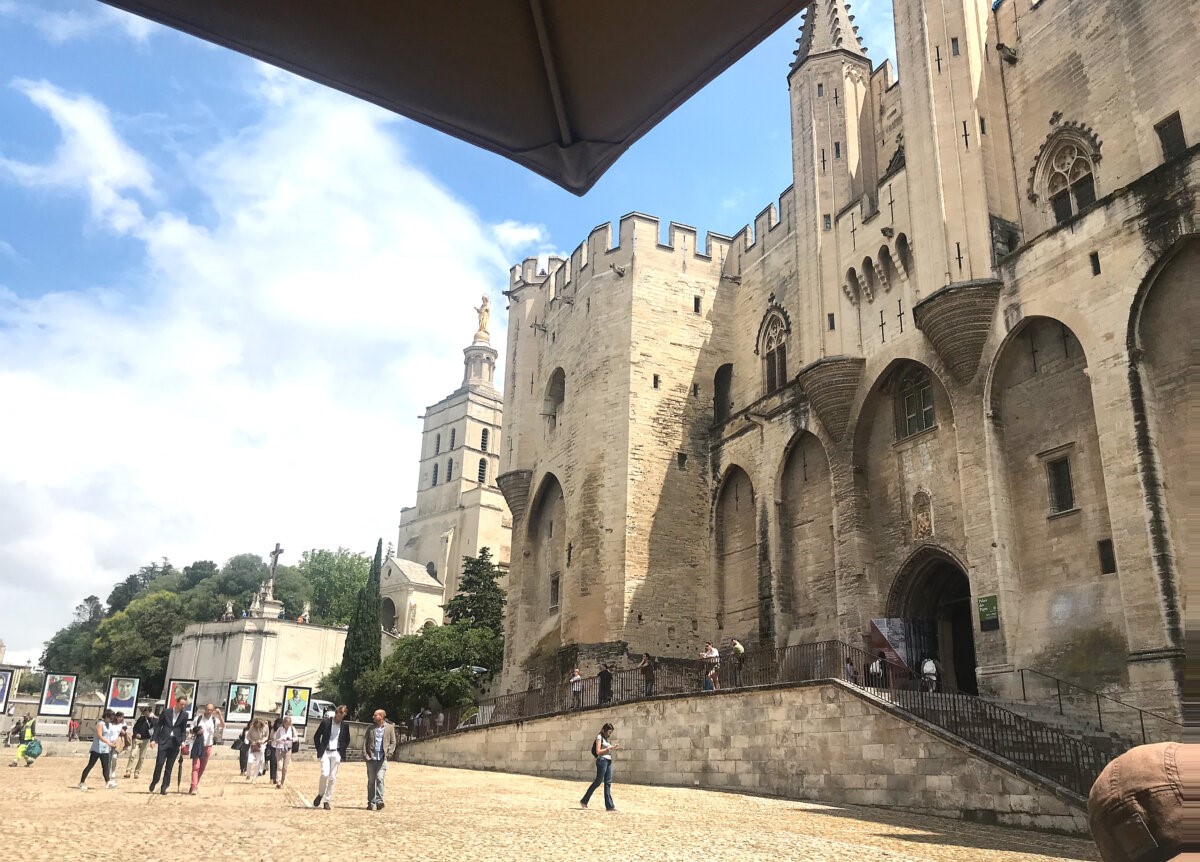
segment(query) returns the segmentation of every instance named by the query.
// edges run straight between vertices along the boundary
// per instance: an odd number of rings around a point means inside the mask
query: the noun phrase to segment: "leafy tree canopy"
[[[296,568],[311,586],[311,622],[321,624],[346,624],[352,616],[360,591],[366,583],[370,574],[371,560],[367,555],[350,551],[339,547],[336,551],[324,550],[304,551]]]
[[[451,622],[467,621],[476,626],[486,627],[496,633],[501,633],[503,629],[503,611],[506,601],[505,593],[498,583],[500,572],[491,559],[490,548],[484,547],[479,550],[478,557],[463,556],[463,569],[459,584],[459,593],[445,605],[447,619]]]

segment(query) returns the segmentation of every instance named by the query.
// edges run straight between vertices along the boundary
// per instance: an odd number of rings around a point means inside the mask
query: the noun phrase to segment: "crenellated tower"
[[[807,10],[789,78],[793,143],[793,164],[797,226],[797,256],[803,321],[799,346],[803,365],[827,356],[857,353],[856,327],[848,326],[840,284],[835,226],[840,213],[861,200],[866,191],[872,202],[877,174],[873,136],[874,121],[869,100],[871,67],[848,4],[841,0],[818,0]]]

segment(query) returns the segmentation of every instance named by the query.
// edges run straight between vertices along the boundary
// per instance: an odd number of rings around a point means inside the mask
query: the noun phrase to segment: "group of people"
[[[239,752],[240,773],[251,784],[256,783],[265,770],[269,769],[270,781],[277,790],[284,787],[292,755],[298,748],[300,738],[293,724],[292,715],[284,715],[269,723],[261,717],[247,723],[233,745]]]

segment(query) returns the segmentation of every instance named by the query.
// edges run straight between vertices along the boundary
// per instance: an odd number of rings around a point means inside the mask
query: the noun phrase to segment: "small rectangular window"
[[[960,46],[958,38],[951,38],[951,50],[952,56],[960,56]]]
[[[549,610],[555,610],[559,607],[560,599],[560,573],[555,573],[550,576],[549,589]]]
[[[693,311],[697,314],[701,313],[701,296],[693,296]]]
[[[694,383],[692,386],[692,397],[699,397],[700,393],[700,387],[698,383]]]
[[[823,214],[823,229],[827,231],[831,229],[831,218],[830,214]]]
[[[1093,276],[1101,274],[1101,270],[1100,257],[1098,252],[1092,252],[1089,256]]]
[[[1114,546],[1112,539],[1103,539],[1097,543],[1100,566],[1102,574],[1109,574],[1116,573],[1117,569]]]
[[[654,374],[652,380],[654,389],[659,389],[661,380],[659,374]]]
[[[1046,468],[1049,492],[1050,510],[1052,514],[1072,511],[1075,507],[1069,456],[1062,456],[1046,462]]]
[[[835,159],[841,159],[841,146],[840,142],[834,142],[834,155]]]
[[[986,118],[980,116],[980,129],[981,135],[986,136],[987,132]]]
[[[817,97],[824,97],[824,84],[819,82],[817,84]]]
[[[687,453],[683,452],[678,452],[676,458],[677,456],[677,465],[679,469],[686,469],[688,457]]]
[[[1187,145],[1182,126],[1180,115],[1176,112],[1154,126],[1159,137],[1163,152],[1164,159],[1168,161],[1180,155],[1187,149]]]
[[[827,317],[828,325],[828,331],[835,331],[835,313],[828,313]]]

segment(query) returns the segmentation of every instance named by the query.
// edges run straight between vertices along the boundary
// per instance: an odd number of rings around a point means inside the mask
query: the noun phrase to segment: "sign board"
[[[994,595],[977,597],[980,626],[980,630],[984,632],[998,630],[1000,626],[998,610],[998,597]]]

